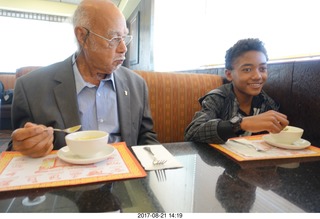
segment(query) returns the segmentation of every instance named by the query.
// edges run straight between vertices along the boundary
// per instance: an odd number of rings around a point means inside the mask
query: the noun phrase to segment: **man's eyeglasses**
[[[124,42],[126,46],[132,41],[133,37],[132,35],[121,36],[120,38],[120,36],[114,37],[110,39],[109,39],[98,34],[84,27],[82,27],[88,31],[88,34],[91,33],[96,36],[101,38],[109,42],[109,46],[110,48],[114,48],[118,47],[121,41],[123,41]]]

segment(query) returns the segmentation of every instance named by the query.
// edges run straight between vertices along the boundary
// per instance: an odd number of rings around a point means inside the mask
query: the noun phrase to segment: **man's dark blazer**
[[[65,60],[33,71],[17,79],[14,91],[14,96],[12,108],[12,121],[14,129],[23,127],[26,122],[30,122],[62,129],[76,125],[81,124],[78,107],[76,91],[75,80],[72,65],[72,56]],[[115,83],[117,96],[121,136],[128,146],[150,144],[158,144],[153,128],[153,122],[149,107],[147,85],[143,78],[125,67],[121,67],[114,72]],[[55,132],[54,149],[56,150],[66,145],[64,138],[66,134]]]

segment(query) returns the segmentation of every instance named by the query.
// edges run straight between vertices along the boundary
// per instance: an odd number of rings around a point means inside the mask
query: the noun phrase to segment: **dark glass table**
[[[320,161],[302,162],[295,168],[286,168],[272,164],[267,166],[241,168],[238,164],[208,145],[188,142],[162,144],[183,164],[183,168],[166,170],[161,180],[155,171],[150,171],[145,178],[75,186],[1,192],[0,193],[0,212],[132,212],[154,212],[183,213],[196,212],[200,213],[223,212],[310,212],[320,212]]]

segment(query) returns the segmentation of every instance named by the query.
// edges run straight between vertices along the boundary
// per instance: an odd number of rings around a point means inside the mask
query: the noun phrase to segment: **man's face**
[[[88,46],[85,52],[86,60],[90,67],[90,69],[99,74],[110,74],[123,64],[125,57],[125,53],[127,52],[127,48],[124,42],[120,40],[120,43],[113,43],[106,40],[94,34],[90,33],[88,39]],[[108,39],[112,39],[114,37],[120,37],[124,36],[128,34],[126,23],[123,17],[116,14],[114,16],[103,19],[104,18],[98,19],[102,21],[98,23],[89,30],[93,32]]]
[[[233,70],[226,70],[226,75],[228,79],[233,82],[235,95],[239,98],[249,98],[258,95],[261,91],[264,84],[267,79],[268,75],[267,70],[267,61],[266,57],[262,52],[256,51],[248,51],[236,59],[233,63]]]

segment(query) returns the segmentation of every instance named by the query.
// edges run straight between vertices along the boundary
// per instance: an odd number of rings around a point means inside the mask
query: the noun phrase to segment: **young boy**
[[[266,94],[262,89],[268,77],[267,66],[268,56],[263,43],[258,39],[249,38],[240,40],[226,52],[225,61],[225,74],[227,79],[231,82],[211,91],[198,100],[202,107],[201,111],[196,112],[192,122],[187,127],[185,133],[185,140],[190,141],[212,143],[224,143],[231,137],[251,135],[265,132],[278,133],[289,124],[287,116],[278,112],[280,106]]]

